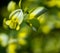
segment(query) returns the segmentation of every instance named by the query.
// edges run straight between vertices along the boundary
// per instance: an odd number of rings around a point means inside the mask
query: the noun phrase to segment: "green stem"
[[[20,0],[19,2],[19,6],[21,9],[21,4],[22,0]]]

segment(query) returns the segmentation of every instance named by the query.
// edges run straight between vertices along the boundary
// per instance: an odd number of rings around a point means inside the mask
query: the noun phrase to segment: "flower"
[[[21,9],[18,9],[14,11],[10,14],[9,18],[10,19],[5,21],[5,22],[8,27],[9,25],[9,28],[19,30],[20,28],[20,24],[22,23],[23,19],[23,13]]]
[[[33,19],[34,17],[38,17],[41,13],[42,15],[44,11],[45,13],[46,9],[43,7],[40,7],[36,8],[31,14],[30,12],[30,16],[29,19]]]

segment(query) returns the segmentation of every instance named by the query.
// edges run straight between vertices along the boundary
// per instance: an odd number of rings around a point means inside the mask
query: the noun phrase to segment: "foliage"
[[[13,1],[9,1],[6,7],[5,4],[0,10],[1,10],[0,17],[0,52],[3,53],[60,53],[60,1],[58,0],[19,0],[21,1],[15,0],[17,1],[11,0]]]

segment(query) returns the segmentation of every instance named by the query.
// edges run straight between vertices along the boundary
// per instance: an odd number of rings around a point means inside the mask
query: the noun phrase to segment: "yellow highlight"
[[[35,16],[35,14],[31,13],[29,17],[29,19],[33,19]]]
[[[11,29],[14,29],[19,30],[20,28],[19,22],[17,18],[13,18],[10,20],[8,20],[5,22],[7,26],[8,25]]]
[[[51,7],[58,6],[56,7],[60,8],[60,0],[49,0],[51,1],[46,1],[45,4],[49,7]]]
[[[5,24],[10,25],[11,21],[12,20],[9,20],[5,22],[7,23]]]
[[[17,47],[16,44],[12,43],[13,44],[9,44],[7,49],[8,51],[8,53],[16,53],[16,51],[15,51]]]
[[[60,18],[60,11],[58,11],[57,14],[58,18]]]
[[[14,17],[13,15],[11,19],[14,20],[18,21],[18,20],[17,16],[19,15],[14,15]]]
[[[40,23],[40,24],[44,24],[46,21],[46,17],[44,13],[43,15],[42,15],[37,18]]]
[[[18,34],[18,38],[26,38],[27,34],[26,32],[22,32]]]
[[[55,26],[56,28],[60,28],[60,21],[56,21]]]
[[[30,23],[31,28],[32,26],[32,24]]]
[[[56,5],[56,1],[54,0],[50,0],[52,1],[48,1],[46,2],[47,6],[52,7],[54,7]]]
[[[0,38],[0,45],[2,41],[2,38]]]
[[[22,39],[21,39],[17,42],[21,45],[26,45],[27,44],[26,40]]]
[[[19,24],[16,28],[16,30],[19,30],[20,29],[20,25]]]
[[[51,28],[47,25],[42,27],[42,32],[46,34],[48,34],[51,30]]]
[[[15,29],[16,28],[16,24],[18,24],[13,20],[12,19],[9,25],[9,26],[11,29]]]
[[[56,1],[56,5],[59,9],[60,7],[60,1]]]
[[[8,27],[6,24],[6,18],[4,18],[3,22],[3,26],[6,30]]]

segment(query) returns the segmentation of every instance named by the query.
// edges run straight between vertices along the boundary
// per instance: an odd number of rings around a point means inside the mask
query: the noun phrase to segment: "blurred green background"
[[[0,53],[60,53],[60,0],[0,0]]]

